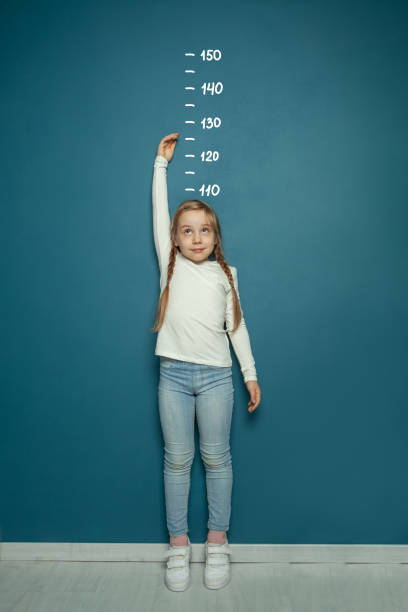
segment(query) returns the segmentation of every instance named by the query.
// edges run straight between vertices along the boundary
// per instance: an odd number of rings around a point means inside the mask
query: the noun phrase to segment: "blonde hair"
[[[213,252],[216,260],[226,275],[232,290],[234,322],[234,328],[230,331],[235,331],[238,327],[241,321],[242,313],[237,292],[235,288],[232,274],[223,254],[221,240],[221,227],[216,213],[210,205],[203,201],[199,200],[183,200],[175,212],[171,223],[170,232],[172,247],[170,251],[167,273],[167,284],[160,297],[157,309],[155,324],[151,331],[158,332],[163,324],[168,303],[169,298],[170,284],[176,262],[177,248],[175,242],[179,219],[182,213],[187,210],[196,210],[203,209],[212,228],[215,234],[215,244]]]

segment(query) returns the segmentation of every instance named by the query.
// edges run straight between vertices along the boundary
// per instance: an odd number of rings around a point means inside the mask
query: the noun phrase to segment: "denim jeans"
[[[233,479],[232,460],[230,449],[230,431],[234,400],[234,389],[232,379],[232,367],[221,367],[194,363],[160,356],[160,378],[158,392],[160,419],[164,442],[164,482],[167,526],[170,536],[184,535],[189,531],[187,518],[190,487],[190,473],[195,453],[194,444],[194,426],[196,414],[199,431],[200,453],[205,468],[208,509],[208,529],[228,532],[231,510],[231,499]]]

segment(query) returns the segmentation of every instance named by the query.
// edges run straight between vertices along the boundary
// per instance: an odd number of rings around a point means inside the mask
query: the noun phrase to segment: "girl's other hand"
[[[250,400],[248,403],[249,406],[248,411],[251,413],[257,408],[260,403],[261,397],[261,391],[259,385],[257,381],[246,381],[246,385],[250,395]]]
[[[171,133],[163,138],[158,145],[157,154],[166,158],[169,163],[173,156],[179,133]]]

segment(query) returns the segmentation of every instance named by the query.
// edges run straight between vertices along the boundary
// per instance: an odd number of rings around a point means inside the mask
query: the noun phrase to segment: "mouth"
[[[198,248],[200,249],[191,249],[195,252],[200,252],[204,250],[203,248]]]

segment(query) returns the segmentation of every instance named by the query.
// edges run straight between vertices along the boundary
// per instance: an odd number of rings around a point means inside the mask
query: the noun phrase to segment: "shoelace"
[[[207,545],[207,564],[213,566],[220,565],[224,565],[227,560],[226,555],[231,555],[232,553],[230,549],[227,544],[222,545],[210,545],[212,546]]]
[[[170,569],[180,567],[185,567],[187,564],[187,560],[188,546],[178,546],[174,547],[170,547],[166,552],[163,559],[168,559],[167,563],[167,567]]]

